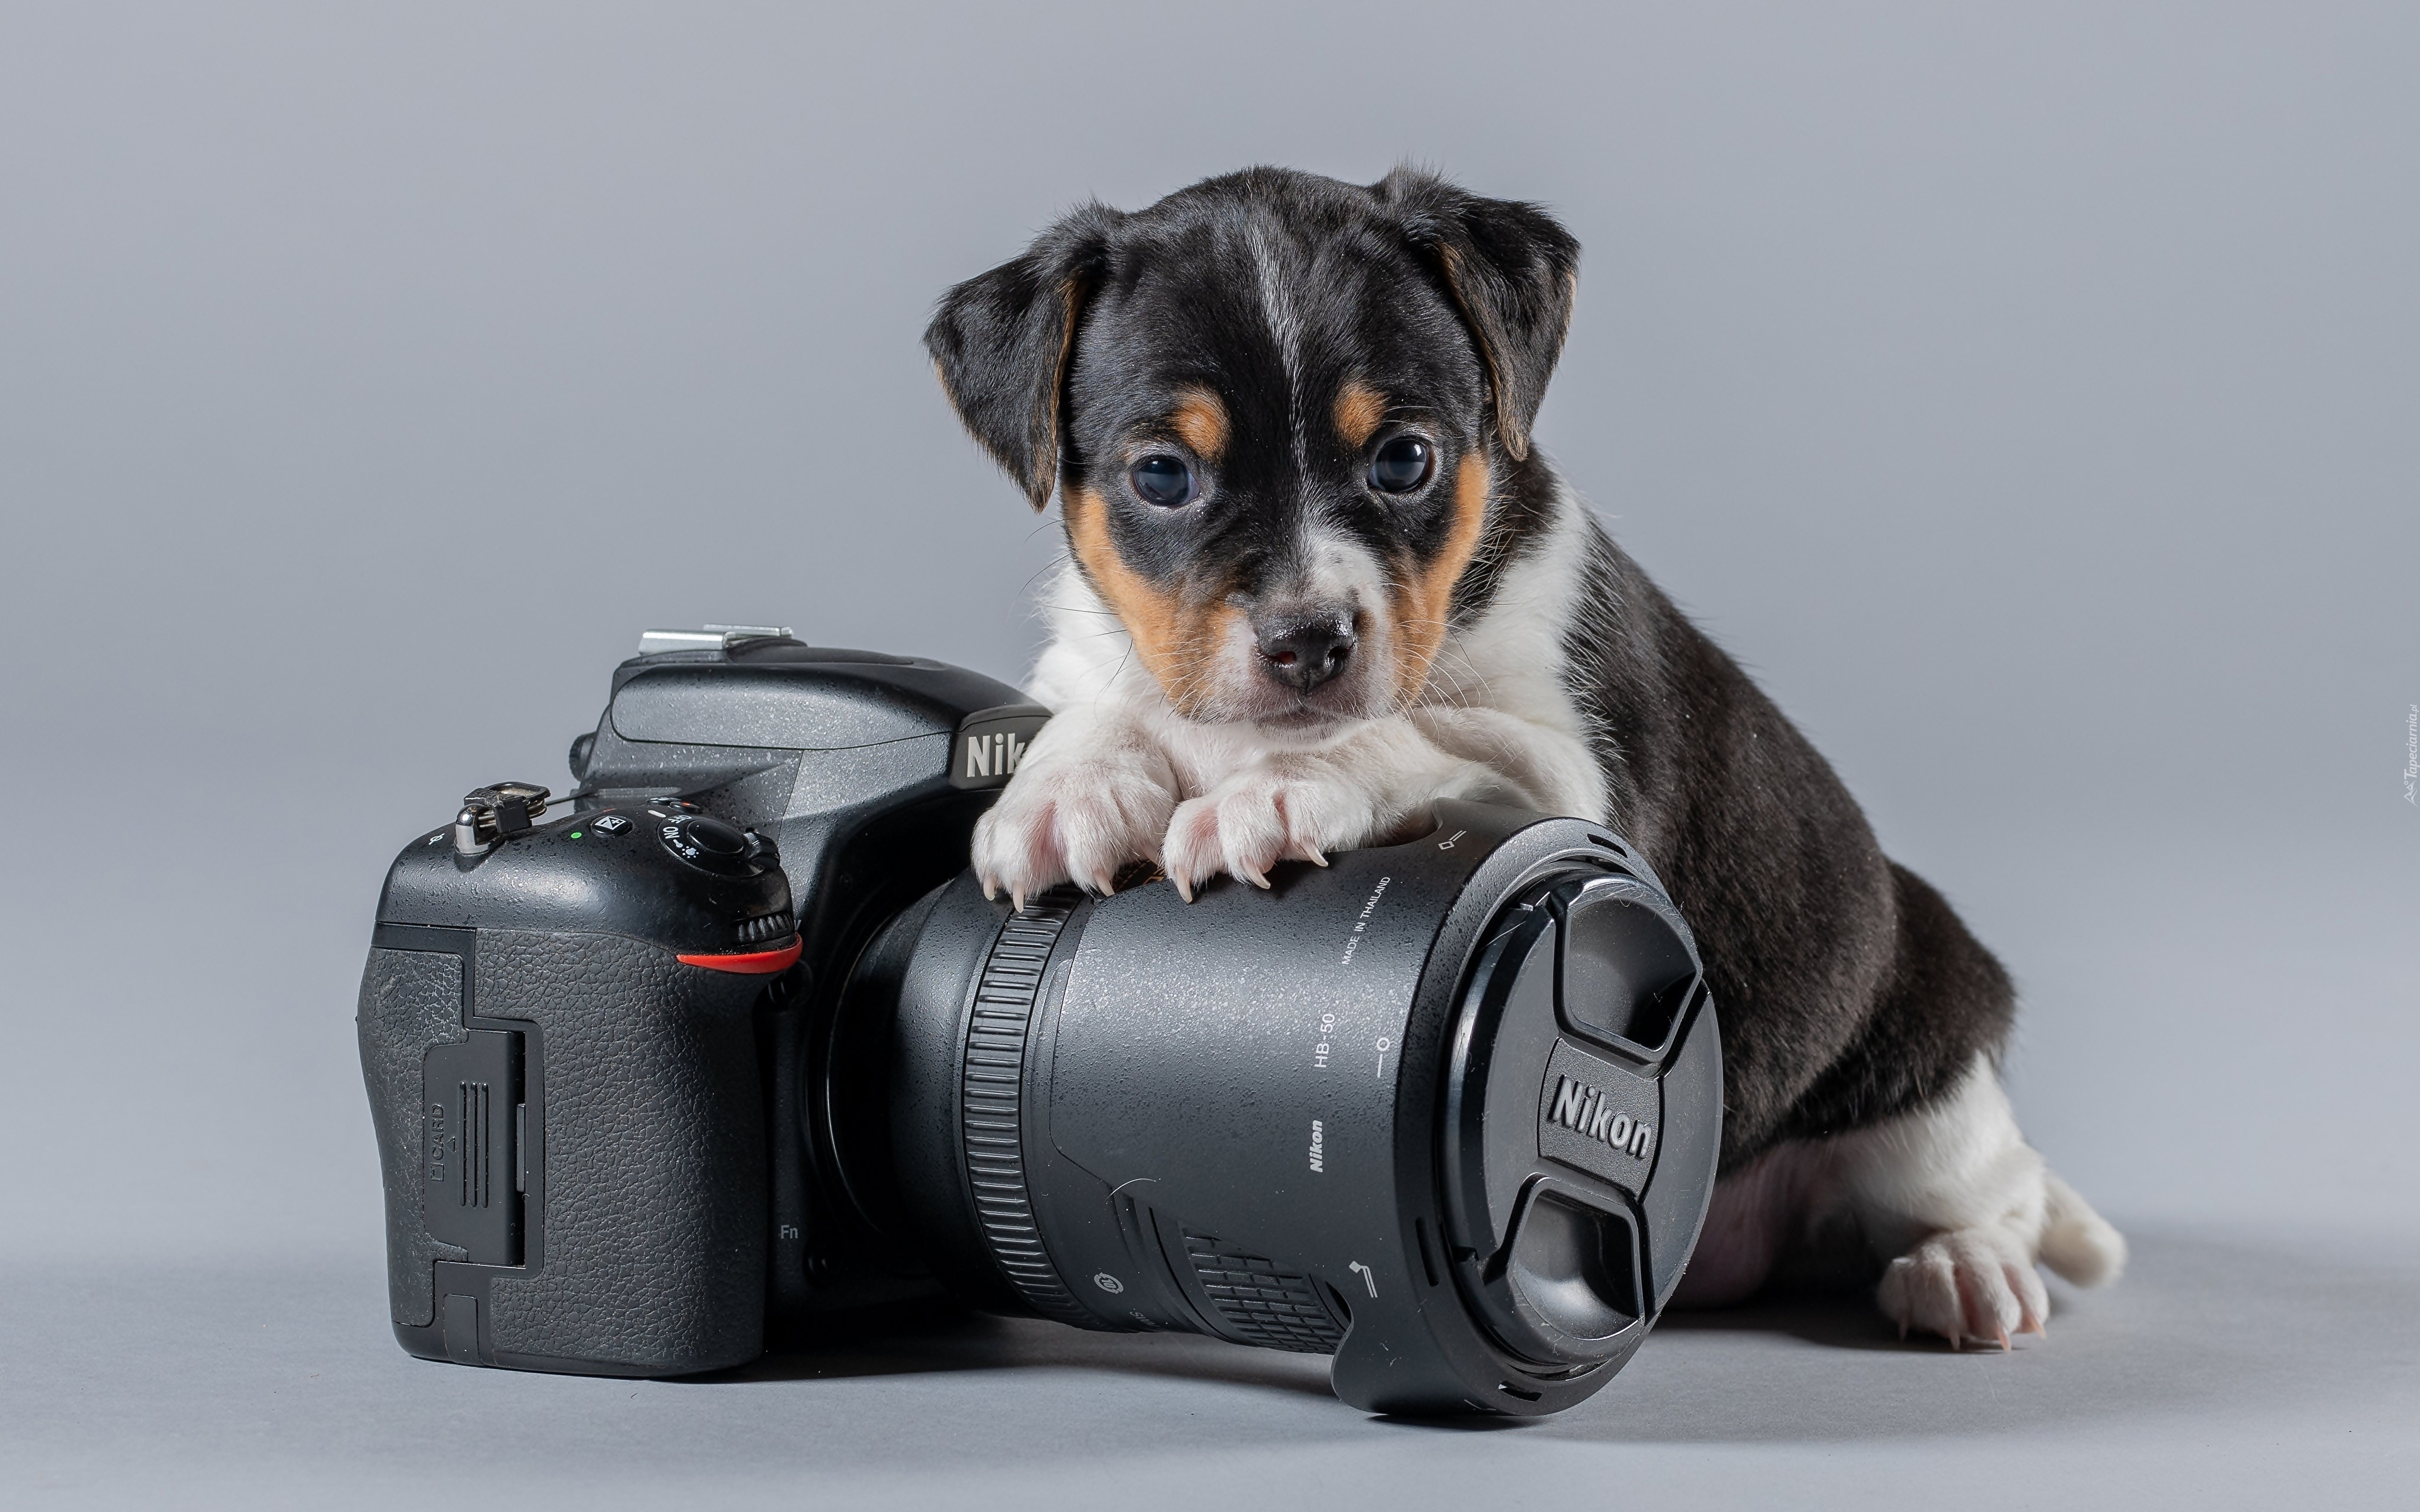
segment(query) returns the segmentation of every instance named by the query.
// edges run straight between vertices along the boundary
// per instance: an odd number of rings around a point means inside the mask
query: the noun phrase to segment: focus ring
[[[1022,1136],[1023,1085],[1028,1041],[1049,956],[1082,895],[1062,888],[1031,903],[1002,924],[979,978],[968,1024],[962,1066],[961,1130],[966,1169],[978,1223],[992,1258],[1026,1303],[1046,1316],[1080,1326],[1094,1325],[1056,1271],[1042,1242],[1026,1179]]]

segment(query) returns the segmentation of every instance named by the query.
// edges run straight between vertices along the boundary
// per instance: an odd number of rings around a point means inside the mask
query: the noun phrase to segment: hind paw
[[[1878,1289],[1877,1303],[1904,1336],[1912,1331],[1944,1336],[1954,1350],[1970,1340],[2009,1347],[2014,1334],[2045,1333],[2049,1299],[2028,1246],[2003,1229],[1978,1227],[1935,1234],[1888,1264]]]

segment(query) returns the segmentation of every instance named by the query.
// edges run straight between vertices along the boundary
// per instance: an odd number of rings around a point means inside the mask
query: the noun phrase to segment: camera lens
[[[1473,805],[1440,805],[1449,824],[1414,841],[1280,870],[1268,891],[1221,882],[1189,905],[1160,882],[1099,900],[1064,890],[1012,913],[962,875],[896,918],[859,961],[839,1015],[850,1026],[825,1089],[845,1183],[861,1210],[970,1303],[1102,1330],[1185,1330],[1272,1348],[1331,1353],[1339,1396],[1373,1411],[1550,1412],[1598,1390],[1637,1347],[1679,1278],[1712,1193],[1721,1107],[1718,1032],[1688,930],[1639,857],[1598,826]]]

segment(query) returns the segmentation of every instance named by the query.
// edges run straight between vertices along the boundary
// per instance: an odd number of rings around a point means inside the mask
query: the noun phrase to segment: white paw
[[[2124,1271],[2128,1251],[2125,1239],[2056,1174],[2045,1172],[2046,1215],[2040,1249],[2041,1261],[2062,1278],[2080,1286],[2094,1287],[2114,1283]]]
[[[1135,860],[1154,860],[1176,800],[1164,761],[1127,750],[1094,760],[1073,756],[1042,764],[1030,760],[975,826],[971,861],[988,898],[1004,889],[1020,909],[1026,899],[1070,880],[1103,895],[1111,891],[1116,872]]]
[[[1188,800],[1175,810],[1161,848],[1161,866],[1187,902],[1200,887],[1222,872],[1264,888],[1269,869],[1281,859],[1300,859],[1326,866],[1326,850],[1360,844],[1370,837],[1372,805],[1366,793],[1341,774],[1319,764],[1272,760],[1240,772],[1201,797]]]
[[[1955,1350],[1970,1339],[2010,1347],[2012,1334],[2047,1332],[2048,1297],[2028,1246],[2012,1234],[1995,1227],[1974,1227],[1933,1235],[1888,1264],[1876,1295],[1882,1311],[1899,1325],[1902,1336],[1913,1331],[1943,1335]]]

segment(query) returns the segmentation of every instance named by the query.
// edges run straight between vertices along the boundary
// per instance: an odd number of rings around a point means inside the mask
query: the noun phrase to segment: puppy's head
[[[1311,733],[1403,707],[1424,687],[1472,565],[1487,554],[1504,472],[1518,464],[1570,316],[1577,243],[1535,207],[1478,197],[1407,169],[1367,188],[1287,171],[1256,169],[1202,182],[1134,214],[1091,206],[1062,220],[1016,260],[950,290],[925,335],[946,391],[975,437],[1043,508],[1056,489],[1075,563],[1122,623],[1172,706],[1188,718]]]

